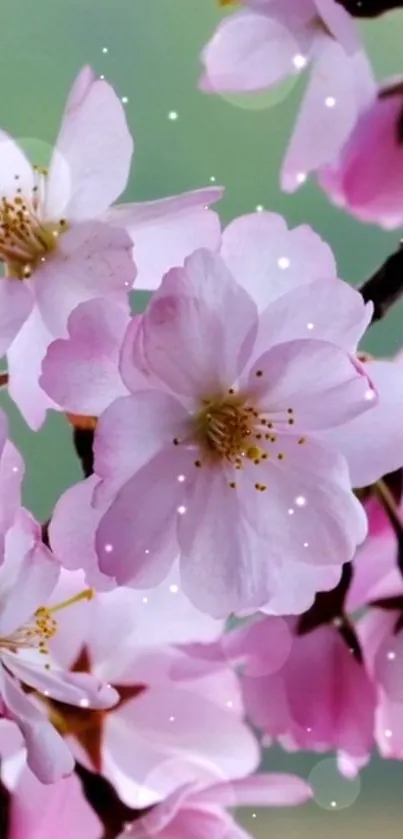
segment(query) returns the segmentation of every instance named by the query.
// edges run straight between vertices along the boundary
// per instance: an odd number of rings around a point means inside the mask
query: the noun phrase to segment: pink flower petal
[[[55,337],[65,336],[68,317],[78,304],[101,296],[124,307],[128,306],[127,299],[128,289],[132,287],[135,271],[131,255],[131,243],[127,234],[122,230],[110,227],[99,222],[88,222],[76,226],[60,236],[58,248],[53,256],[35,272],[31,280],[34,286],[37,303],[46,326]]]
[[[205,791],[192,795],[193,802],[204,803],[226,807],[254,807],[299,805],[313,797],[312,789],[306,781],[294,775],[268,773],[264,774],[257,774],[244,778],[235,780],[230,783],[215,784]]]
[[[340,425],[367,411],[374,410],[377,403],[376,391],[372,387],[363,366],[358,364],[342,349],[326,341],[302,339],[277,345],[258,359],[249,374],[248,391],[255,396],[260,412],[266,412],[273,424],[274,433],[302,436],[305,431],[325,429]],[[288,411],[292,412],[292,428],[287,427]]]
[[[347,465],[343,457],[312,438],[308,438],[306,445],[298,446],[296,439],[280,437],[278,442],[285,459],[278,461],[274,456],[261,463],[254,473],[245,469],[239,481],[239,493],[245,516],[263,541],[260,550],[267,550],[267,562],[281,567],[284,563],[282,586],[286,586],[294,568],[287,563],[300,562],[317,566],[339,566],[352,558],[356,548],[366,538],[367,522],[363,508],[352,493]],[[254,485],[255,479],[267,486],[267,493],[256,493]],[[267,516],[267,503],[270,503],[271,515]],[[318,571],[318,587],[321,578]]]
[[[220,223],[218,215],[207,207],[222,198],[223,190],[219,187],[210,187],[154,201],[134,204],[124,204],[111,209],[106,216],[107,223],[124,227],[130,235],[134,244],[133,254],[137,269],[136,287],[153,290],[159,286],[163,276],[171,267],[183,265],[184,259],[197,249],[204,247],[214,251],[218,250],[220,239]]]
[[[23,325],[29,316],[34,303],[34,299],[28,287],[25,283],[13,278],[1,277],[0,282],[0,356],[4,355],[18,334]]]
[[[287,76],[299,72],[292,60],[306,48],[306,36],[291,29],[275,17],[275,13],[271,16],[250,11],[242,11],[223,20],[217,28],[213,37],[204,49],[201,57],[204,67],[204,72],[200,84],[201,89],[207,92],[242,92],[263,90],[272,86]]]
[[[94,444],[94,455],[95,459],[94,470],[98,477],[102,478],[105,491],[118,489],[138,470],[144,466],[166,446],[174,450],[173,439],[186,433],[188,414],[182,405],[170,395],[157,391],[139,391],[133,396],[119,398],[108,408],[100,418],[97,426]],[[98,490],[97,497],[101,500],[102,495]]]
[[[89,673],[65,673],[52,663],[49,670],[45,669],[42,656],[20,653],[18,655],[11,653],[3,653],[1,658],[9,671],[25,684],[35,689],[38,693],[48,696],[57,701],[80,707],[99,709],[108,709],[119,701],[119,695],[115,689],[105,684]]]
[[[112,584],[111,579],[101,574],[98,569],[97,557],[95,551],[95,531],[104,512],[103,508],[95,508],[92,504],[92,499],[95,487],[99,479],[94,475],[84,481],[72,486],[64,492],[55,505],[49,527],[49,536],[50,544],[58,560],[64,568],[71,570],[84,569],[87,585],[93,586],[99,591],[109,589]]]
[[[282,168],[282,187],[285,191],[292,192],[301,184],[301,176],[332,162],[351,132],[360,113],[372,99],[375,87],[372,71],[364,52],[359,51],[348,56],[340,44],[326,35],[317,44],[317,55],[311,74],[311,78]],[[316,142],[311,142],[314,135]]]
[[[281,216],[264,211],[239,217],[230,223],[223,232],[221,255],[237,282],[244,287],[253,298],[260,309],[264,309],[275,300],[289,291],[317,280],[325,281],[336,278],[336,264],[329,246],[309,227],[305,225],[289,231]]]
[[[123,705],[110,716],[106,744],[120,770],[145,788],[154,791],[154,801],[166,796],[183,784],[198,780],[224,779],[241,777],[255,769],[259,760],[259,750],[257,742],[249,727],[235,715],[204,696],[198,696],[197,689],[183,688],[167,683],[144,692],[133,701]]]
[[[6,424],[3,424],[5,418],[3,414],[0,414],[0,449],[2,449],[0,456],[0,534],[4,533],[10,529],[14,523],[17,512],[21,505],[21,486],[25,470],[23,459],[13,444],[7,440],[3,448],[1,444],[4,439],[3,434],[7,432]]]
[[[96,547],[101,571],[116,578],[119,584],[132,583],[137,587],[146,588],[159,584],[166,576],[178,552],[174,529],[185,495],[183,484],[178,481],[178,475],[186,474],[192,461],[192,454],[173,446],[163,450],[136,472],[132,478],[125,484],[102,519],[96,533]]]
[[[343,347],[354,354],[357,350],[357,345],[370,322],[373,310],[372,303],[364,304],[361,294],[346,283],[339,280],[325,280],[321,279],[291,291],[267,307],[262,313],[259,320],[259,330],[253,353],[254,359],[267,350],[268,342],[272,345],[304,338],[319,339],[328,341]],[[332,312],[331,319],[328,312]]]
[[[102,825],[95,813],[85,799],[79,779],[73,775],[59,781],[51,786],[41,784],[29,770],[24,769],[13,792],[10,819],[10,839],[54,839],[63,824],[64,839],[100,839],[102,832]]]
[[[348,52],[354,52],[359,46],[359,39],[357,29],[354,21],[350,15],[337,0],[314,0],[320,16],[323,22],[333,36],[344,48]]]
[[[343,453],[348,462],[353,487],[368,486],[384,475],[400,467],[402,461],[403,443],[403,372],[399,365],[391,361],[373,361],[364,365],[378,396],[378,400],[370,410],[365,412],[336,428],[322,432],[321,437],[326,443],[333,446]]]
[[[251,334],[257,326],[257,312],[253,300],[234,280],[220,257],[201,249],[186,260],[184,269],[174,269],[167,274],[158,292],[153,296],[141,325],[142,350],[145,364],[167,386],[175,392],[188,396],[201,398],[221,387],[228,388],[236,379],[245,362],[251,343]],[[135,366],[141,367],[141,355],[138,359],[133,351]],[[230,332],[225,328],[228,321],[237,326]]]
[[[46,717],[22,691],[15,680],[6,674],[5,668],[0,668],[0,691],[8,710],[8,716],[15,721],[23,735],[27,752],[27,762],[30,769],[42,783],[52,783],[71,773],[74,767],[74,760],[67,746],[62,738],[48,721]]]
[[[133,142],[127,124],[124,108],[113,88],[103,80],[94,80],[91,73],[84,69],[76,80],[68,100],[50,167],[46,195],[46,216],[53,219],[64,217],[71,221],[79,221],[99,217],[116,199],[126,187],[133,150]]]
[[[44,421],[48,408],[58,408],[39,385],[42,361],[53,338],[45,326],[36,306],[8,351],[7,355],[9,378],[8,393],[18,407],[29,426],[34,430],[38,430]]]
[[[55,586],[60,572],[59,565],[50,552],[34,535],[31,528],[29,519],[21,517],[10,533],[6,543],[6,557],[0,568],[1,602],[0,613],[0,635],[7,636],[21,627],[31,619],[37,608],[44,605]]]
[[[14,198],[16,194],[17,189],[21,189],[24,196],[31,198],[34,184],[34,175],[32,166],[22,150],[11,136],[2,130],[0,130],[0,173],[1,195],[7,197]]]
[[[57,340],[51,344],[42,365],[40,384],[47,394],[65,410],[74,413],[93,416],[98,416],[117,398],[128,393],[119,374],[118,364],[120,348],[129,318],[124,309],[104,299],[96,299],[80,304],[71,314],[68,321],[69,338]]]

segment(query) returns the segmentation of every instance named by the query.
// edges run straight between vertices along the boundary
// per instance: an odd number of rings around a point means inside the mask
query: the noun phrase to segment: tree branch
[[[374,311],[372,321],[373,323],[383,318],[387,313],[391,307],[403,297],[403,240],[402,240],[397,251],[389,257],[376,273],[359,288],[365,302],[372,301],[374,305]]]

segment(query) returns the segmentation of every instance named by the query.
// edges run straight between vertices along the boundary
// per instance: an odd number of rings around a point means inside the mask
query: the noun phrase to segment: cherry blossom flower
[[[49,170],[32,166],[17,143],[4,132],[0,133],[0,178],[2,199],[0,203],[0,261],[4,264],[5,274],[0,283],[0,352],[8,354],[10,394],[32,427],[37,428],[43,421],[46,409],[53,405],[37,386],[41,363],[51,339],[64,336],[69,314],[80,302],[100,296],[128,307],[127,295],[137,274],[132,260],[133,234],[136,240],[136,258],[142,283],[155,282],[161,265],[164,270],[199,245],[215,246],[220,235],[217,216],[204,208],[222,195],[221,189],[213,188],[155,202],[109,208],[127,185],[133,146],[122,103],[110,85],[95,76],[89,68],[84,68],[75,81],[69,95]]]
[[[375,85],[370,67],[359,40],[353,20],[336,0],[244,0],[242,9],[222,20],[202,54],[204,72],[200,84],[202,90],[209,93],[248,93],[267,90],[287,77],[297,77],[310,63],[312,69],[309,83],[283,165],[281,178],[283,190],[293,191],[305,181],[308,173],[332,161],[352,130],[358,115],[366,106],[372,95]]]
[[[393,229],[401,226],[403,222],[402,202],[403,198],[403,180],[401,173],[403,126],[403,84],[401,80],[392,80],[373,95],[372,99],[351,130],[337,157],[319,173],[319,181],[333,201],[364,222],[375,223],[386,229]]]
[[[73,623],[67,610],[58,612],[58,632],[49,642],[52,657],[65,671],[70,668],[70,679],[87,678],[111,682],[121,698],[110,712],[105,709],[92,711],[89,706],[69,707],[62,696],[49,689],[45,701],[45,710],[81,765],[108,778],[126,804],[141,809],[162,799],[183,783],[199,781],[212,772],[225,779],[239,777],[254,770],[259,762],[259,748],[254,736],[244,722],[239,682],[231,665],[226,662],[193,679],[188,655],[181,652],[180,642],[196,639],[208,641],[217,637],[223,625],[198,614],[182,596],[179,587],[169,580],[164,586],[145,594],[126,589],[100,594],[94,600],[75,602]],[[74,599],[82,590],[83,574],[64,572],[52,598],[58,603],[60,598]]]
[[[213,836],[230,836],[234,839],[249,839],[249,834],[235,823],[233,818],[223,809],[238,806],[264,807],[269,806],[293,806],[304,803],[311,798],[312,792],[308,784],[297,776],[266,773],[247,777],[231,782],[211,782],[203,788],[197,785],[187,784],[178,789],[168,798],[140,819],[128,826],[118,839],[148,839],[152,837],[186,839],[190,836],[200,839],[209,839]]]
[[[98,528],[96,538],[100,570],[123,584],[134,580],[141,588],[163,579],[180,547],[182,588],[199,608],[219,617],[234,611],[264,606],[279,590],[288,589],[288,562],[341,567],[365,536],[366,525],[363,510],[351,493],[347,465],[342,455],[319,441],[315,432],[343,423],[371,407],[377,398],[360,365],[344,348],[324,340],[300,336],[304,323],[305,335],[310,334],[306,311],[285,294],[258,318],[255,303],[234,280],[219,257],[202,250],[186,260],[185,268],[169,271],[141,323],[128,332],[122,356],[122,375],[132,395],[116,400],[99,419],[95,441],[95,474],[102,479],[94,494],[94,504],[111,503]],[[138,370],[149,372],[149,389],[138,390]],[[315,296],[308,285],[305,299],[315,309]],[[347,316],[349,338],[340,331],[340,342],[351,339],[351,317]],[[341,300],[346,287],[339,281]],[[279,319],[278,308],[287,315]]]

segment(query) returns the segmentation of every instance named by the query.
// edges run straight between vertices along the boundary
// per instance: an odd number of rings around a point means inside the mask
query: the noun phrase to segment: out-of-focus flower
[[[158,589],[144,593],[123,589],[97,595],[93,600],[76,602],[74,609],[74,622],[67,610],[58,612],[58,633],[48,642],[53,659],[66,670],[71,669],[69,679],[103,679],[115,687],[120,699],[110,712],[105,709],[91,710],[90,706],[71,707],[50,685],[42,706],[80,764],[107,777],[126,804],[141,809],[161,800],[183,783],[200,780],[212,772],[223,779],[239,777],[255,770],[259,762],[259,747],[251,731],[244,722],[239,682],[231,665],[225,662],[193,678],[192,663],[177,645],[190,640],[211,641],[221,632],[223,625],[197,613],[181,594],[179,586],[170,579]],[[63,572],[53,599],[74,597],[82,590],[83,574]]]
[[[162,839],[186,839],[191,836],[200,839],[212,839],[212,837],[227,837],[233,839],[250,839],[249,834],[235,823],[233,818],[224,809],[239,806],[267,807],[278,806],[294,806],[308,801],[312,797],[312,792],[308,784],[297,776],[266,773],[254,775],[230,782],[211,782],[202,787],[194,784],[188,784],[181,787],[144,817],[129,825],[119,839],[148,839],[153,836]]]
[[[403,81],[393,80],[374,93],[367,108],[352,127],[349,135],[335,160],[322,170],[319,175],[320,183],[334,202],[363,221],[377,224],[384,228],[389,229],[400,227],[403,222],[403,179],[402,172],[403,150]]]
[[[310,64],[312,69],[310,80],[282,168],[282,187],[287,191],[293,191],[305,181],[308,173],[332,161],[352,130],[358,115],[366,106],[373,93],[375,85],[370,66],[363,50],[353,21],[345,10],[334,0],[244,0],[243,8],[223,20],[202,53],[204,72],[200,84],[202,90],[211,93],[239,92],[244,93],[266,90],[285,78],[296,76]]]

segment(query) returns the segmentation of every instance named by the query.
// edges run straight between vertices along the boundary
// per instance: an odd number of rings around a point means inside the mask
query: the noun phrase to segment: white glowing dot
[[[181,515],[185,514],[187,509],[185,506],[182,505],[177,508],[177,512]]]
[[[280,257],[277,262],[278,266],[282,269],[284,270],[288,268],[290,265],[290,260],[286,257]]]
[[[256,212],[260,213],[264,211],[264,206],[261,204],[257,204],[255,208]]]
[[[109,543],[107,543],[104,548],[106,553],[111,553],[113,550],[113,545]]]
[[[309,542],[304,542],[303,545],[305,548],[309,547]]]
[[[88,708],[90,704],[90,703],[89,699],[85,698],[82,698],[79,703],[80,707],[84,708]]]
[[[306,182],[307,178],[307,174],[303,172],[301,172],[296,175],[296,180],[298,184],[302,184]]]
[[[337,802],[335,801],[331,801],[330,803],[332,808],[336,808],[337,806]]]
[[[12,472],[15,473],[17,473],[19,471],[18,466],[13,466],[12,468]]]
[[[50,694],[48,690],[44,690],[43,692],[45,696],[49,696]]]
[[[226,704],[226,705],[228,708],[232,708],[233,706],[233,702],[230,700],[228,700]]]
[[[121,100],[123,104],[127,104],[129,101],[128,97],[127,96],[123,96],[122,95]]]
[[[216,181],[216,177],[214,176],[210,176],[210,179],[209,179],[211,183],[215,183]]]
[[[291,515],[293,515],[295,511],[294,509],[290,508],[288,510],[288,514]]]
[[[41,257],[40,261],[44,263],[46,260],[46,258],[45,257]]]
[[[337,628],[341,628],[343,625],[343,619],[339,617],[335,617],[333,621],[333,625]]]
[[[145,604],[149,603],[148,602],[148,598],[146,596],[142,598],[142,602]]]
[[[185,481],[185,475],[181,474],[177,476],[177,480],[182,483],[183,482]]]
[[[332,96],[330,96],[325,99],[325,103],[326,107],[331,108],[333,108],[336,104],[336,99]]]
[[[101,74],[100,77],[101,80],[104,80],[105,78],[104,74]]]
[[[387,654],[387,658],[390,660],[394,660],[396,657],[396,653],[393,651],[389,651]]]
[[[312,322],[308,322],[310,323],[307,323],[307,329],[309,330],[313,330],[314,328],[314,324]]]
[[[375,391],[372,389],[368,389],[365,394],[365,399],[368,401],[373,401],[375,398]]]
[[[178,118],[178,112],[171,110],[168,114],[168,119],[171,121],[176,121]]]
[[[126,287],[129,287],[131,285],[130,281],[126,280],[124,283],[125,288]]]
[[[150,552],[150,551],[149,549],[145,549],[145,553],[147,556]]]
[[[108,53],[108,47],[104,46],[106,47],[103,47],[102,51],[104,54]]]
[[[298,69],[301,69],[305,67],[307,63],[307,59],[301,54],[296,54],[293,58],[293,62],[294,66]]]
[[[392,731],[390,729],[386,729],[384,733],[387,738],[391,738],[392,736]]]
[[[170,722],[174,722],[175,721],[175,717],[173,716],[172,715],[169,719]]]
[[[178,585],[174,584],[170,585],[170,592],[175,594],[178,593],[179,589]]]
[[[257,814],[256,813],[252,813],[252,818],[255,819],[257,818]]]
[[[312,728],[311,727],[307,727],[307,729],[306,729],[308,733],[311,733],[312,732]]]
[[[295,498],[295,502],[299,507],[303,507],[307,504],[306,499],[304,496],[300,495]]]

